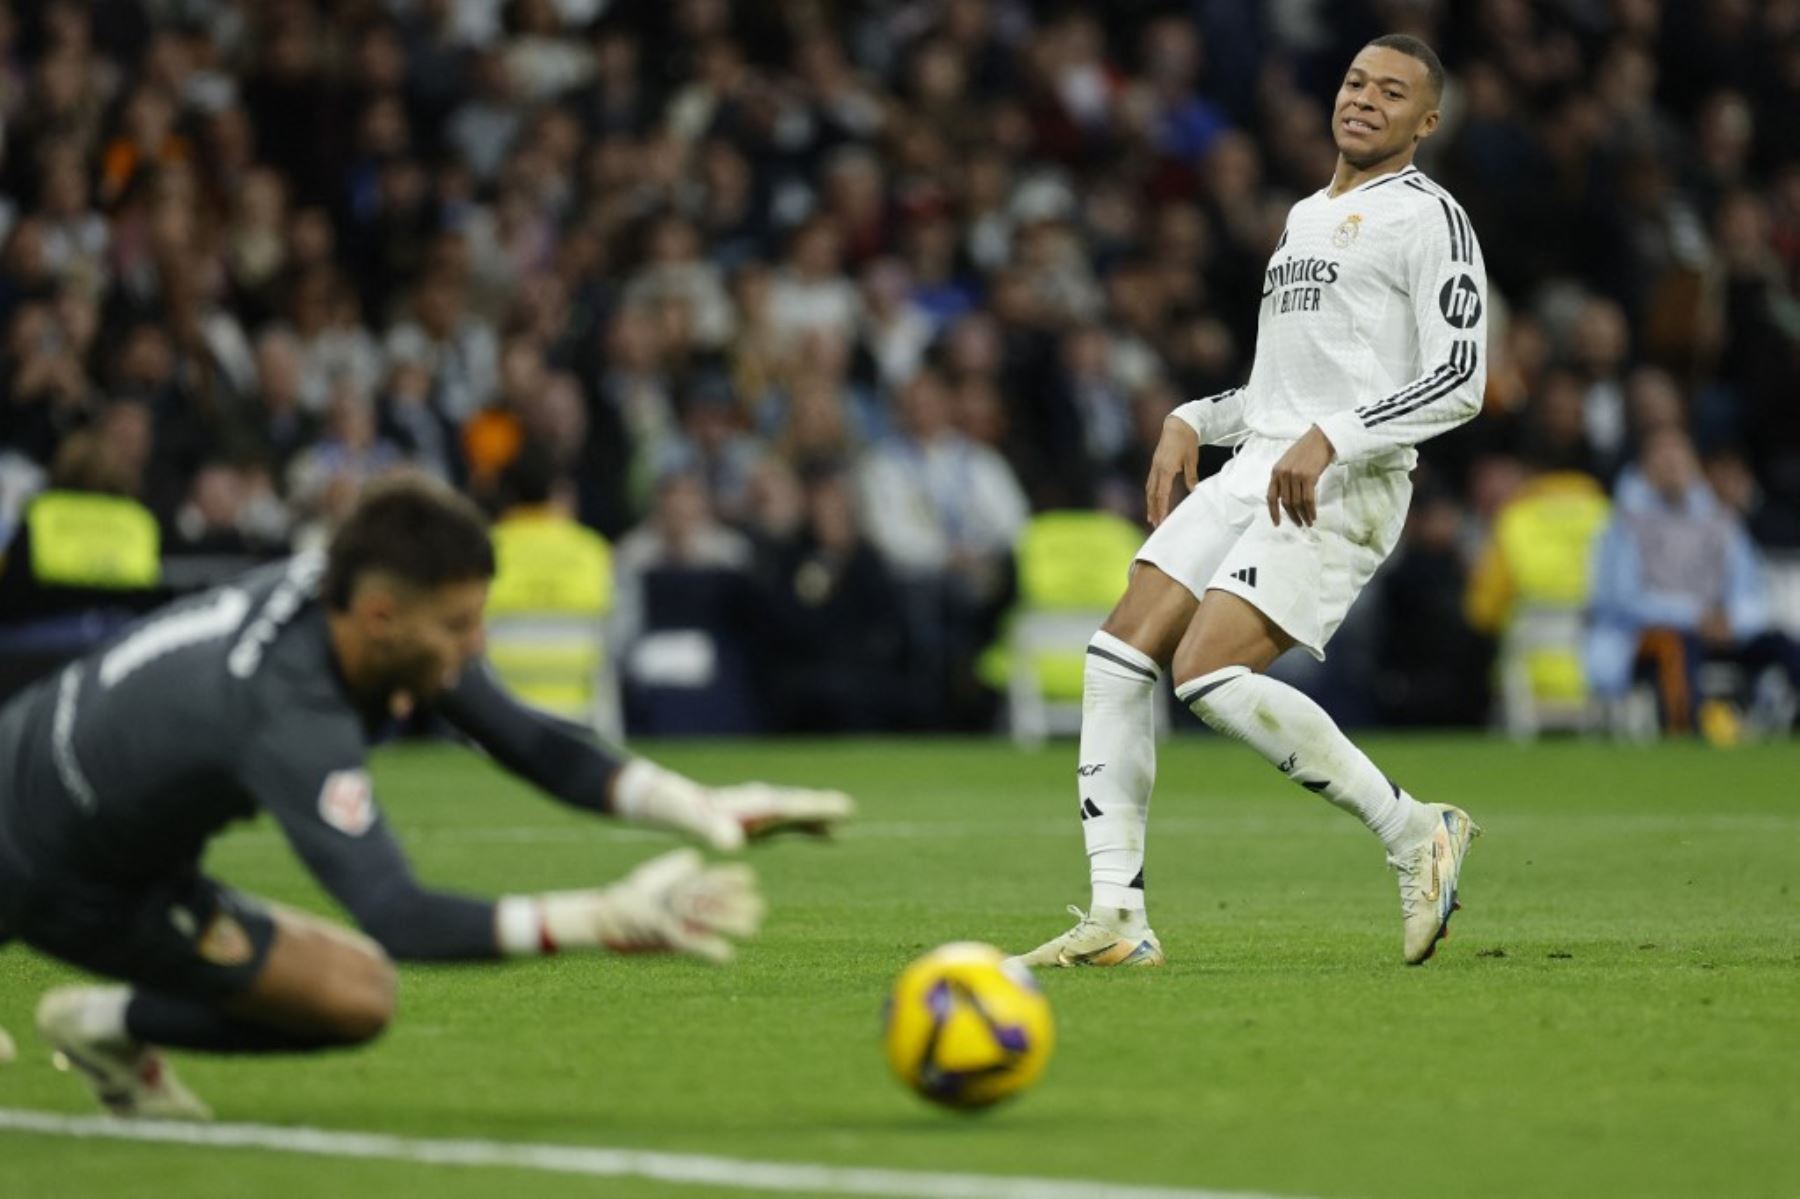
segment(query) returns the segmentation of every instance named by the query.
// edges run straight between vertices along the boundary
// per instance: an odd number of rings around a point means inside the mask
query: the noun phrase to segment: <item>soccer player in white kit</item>
[[[1406,963],[1429,959],[1456,908],[1459,872],[1477,826],[1456,806],[1419,802],[1383,774],[1309,697],[1261,672],[1295,644],[1319,658],[1357,595],[1396,544],[1406,518],[1417,443],[1465,422],[1479,411],[1486,373],[1486,275],[1469,218],[1447,193],[1411,164],[1418,144],[1437,128],[1444,74],[1435,52],[1413,37],[1392,34],[1369,43],[1353,59],[1335,99],[1332,131],[1340,155],[1329,186],[1294,205],[1265,275],[1254,364],[1245,386],[1181,406],[1166,421],[1146,486],[1152,533],[1140,551],[1126,593],[1087,648],[1078,786],[1092,885],[1092,903],[1073,929],[1017,959],[1031,966],[1160,965],[1164,953],[1146,918],[1143,866],[1148,808],[1155,772],[1153,688],[1168,669],[1180,700],[1213,729],[1243,742],[1295,782],[1359,817],[1383,843],[1400,882]],[[1224,470],[1196,486],[1197,452],[1202,443],[1239,447]],[[1184,479],[1190,494],[1171,508],[1176,479]]]

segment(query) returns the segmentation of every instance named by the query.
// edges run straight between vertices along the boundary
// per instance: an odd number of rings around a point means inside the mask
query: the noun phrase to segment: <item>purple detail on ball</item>
[[[925,997],[926,1006],[936,1021],[943,1022],[951,1016],[954,1008],[954,998],[949,980],[939,980],[930,988]]]
[[[953,1071],[943,1071],[934,1068],[926,1073],[923,1078],[924,1089],[927,1093],[936,1097],[953,1099],[957,1097],[963,1089],[966,1079],[962,1073]]]
[[[1000,1045],[1010,1053],[1024,1053],[1028,1047],[1027,1034],[1022,1027],[1014,1026],[995,1025],[993,1030]]]

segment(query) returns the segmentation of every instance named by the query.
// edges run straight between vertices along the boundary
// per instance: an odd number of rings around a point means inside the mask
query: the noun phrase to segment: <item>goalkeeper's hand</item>
[[[747,842],[788,831],[826,837],[854,814],[855,803],[845,792],[784,787],[755,782],[711,789],[639,758],[623,768],[615,785],[614,804],[618,816],[629,821],[686,832],[719,852],[736,852]]]
[[[734,956],[733,940],[754,937],[767,910],[750,867],[741,863],[707,864],[696,849],[678,849],[644,863],[620,881],[606,888],[552,893],[523,900],[534,907],[540,951],[601,947],[620,953],[658,952],[687,954],[721,964]]]

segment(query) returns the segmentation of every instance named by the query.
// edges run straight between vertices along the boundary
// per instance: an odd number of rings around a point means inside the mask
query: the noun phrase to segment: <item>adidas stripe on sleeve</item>
[[[1486,380],[1487,280],[1480,248],[1466,214],[1444,192],[1417,176],[1399,181],[1432,201],[1423,211],[1440,216],[1408,243],[1407,273],[1423,373],[1393,392],[1349,410],[1337,412],[1318,422],[1343,464],[1364,461],[1397,448],[1409,447],[1466,422],[1479,412]]]

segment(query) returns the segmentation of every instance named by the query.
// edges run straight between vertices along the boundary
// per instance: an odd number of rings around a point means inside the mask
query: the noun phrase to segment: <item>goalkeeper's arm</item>
[[[844,793],[753,784],[711,789],[641,758],[631,758],[597,742],[586,730],[531,708],[506,693],[485,661],[471,662],[454,689],[440,702],[441,714],[508,769],[569,805],[617,816],[626,821],[679,830],[722,852],[735,851],[748,839],[788,829],[823,834],[852,814],[853,804]]]

